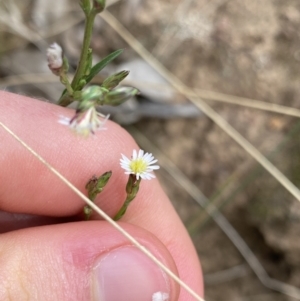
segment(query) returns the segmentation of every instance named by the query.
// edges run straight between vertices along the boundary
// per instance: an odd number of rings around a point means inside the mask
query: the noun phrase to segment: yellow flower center
[[[148,165],[146,161],[144,159],[140,158],[130,162],[130,168],[135,174],[139,173],[140,174],[146,171]]]

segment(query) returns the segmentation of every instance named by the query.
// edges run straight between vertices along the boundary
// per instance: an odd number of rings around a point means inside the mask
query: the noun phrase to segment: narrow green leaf
[[[120,49],[112,53],[107,56],[102,60],[94,66],[92,68],[88,76],[86,76],[86,83],[89,83],[103,68],[118,56],[122,53],[123,49]]]

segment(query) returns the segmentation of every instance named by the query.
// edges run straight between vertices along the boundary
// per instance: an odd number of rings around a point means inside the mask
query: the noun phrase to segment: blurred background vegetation
[[[113,118],[131,132],[141,147],[157,156],[163,168],[158,177],[190,233],[200,257],[205,278],[206,301],[275,301],[300,300],[300,246],[300,208],[298,190],[300,183],[300,144],[299,139],[300,121],[300,2],[296,0],[125,0],[108,2],[108,10],[96,19],[92,48],[95,56],[95,62],[117,49],[124,48],[123,54],[100,74],[95,81],[100,83],[104,76],[116,70],[127,69],[132,72],[126,83],[140,89],[141,95],[111,113]],[[61,44],[70,62],[71,72],[75,70],[83,35],[84,17],[76,0],[1,0],[0,5],[0,88],[47,101],[57,102],[63,88],[48,69],[45,55],[48,45],[55,41]],[[243,148],[229,137],[222,123],[224,119],[288,178],[280,180],[295,188],[296,195],[292,195]],[[203,100],[219,115],[212,119],[199,109]],[[176,76],[177,82],[184,85],[185,90],[170,84],[170,76]],[[193,105],[189,100],[189,93],[198,94]],[[165,66],[172,74],[166,74],[160,65]]]

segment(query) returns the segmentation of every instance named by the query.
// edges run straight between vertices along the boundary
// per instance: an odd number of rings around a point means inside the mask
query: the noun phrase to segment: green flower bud
[[[106,94],[104,100],[103,104],[114,106],[117,106],[123,103],[129,99],[134,96],[139,92],[136,88],[128,87],[120,87]]]
[[[104,0],[93,0],[93,6],[97,13],[99,13],[103,11],[105,7],[106,3],[106,1]]]
[[[79,102],[77,107],[76,109],[76,113],[86,112],[87,111],[95,106],[95,102],[92,100],[87,99],[83,99],[83,100]]]
[[[77,92],[79,90],[80,91],[84,88],[87,82],[86,81],[84,78],[81,78],[79,82],[77,88]]]
[[[128,179],[128,180],[126,187],[127,197],[127,201],[132,201],[136,196],[139,190],[139,186],[141,181],[141,177],[138,181],[136,177],[136,176],[131,174]]]
[[[98,178],[94,176],[90,180],[86,185],[86,189],[88,190],[88,194],[90,199],[93,200],[96,198],[97,194],[101,193],[104,188],[108,182],[112,174],[111,170],[110,172],[106,172],[103,174]]]
[[[82,98],[83,102],[85,101],[89,101],[93,100],[102,103],[107,92],[108,91],[104,88],[99,86],[90,86],[82,92]]]
[[[103,174],[98,178],[94,176],[89,180],[85,187],[86,188],[88,192],[88,196],[91,201],[94,201],[98,194],[101,193],[104,188],[108,182],[112,174],[111,170],[110,172],[106,172]],[[91,208],[87,205],[85,205],[83,211],[85,218],[85,220],[89,220],[90,217],[92,213],[92,208]]]
[[[109,90],[111,90],[117,86],[123,80],[128,76],[129,72],[130,71],[123,70],[125,71],[122,71],[112,75],[105,79],[101,86]]]
[[[107,172],[106,172],[98,178],[97,186],[96,186],[98,190],[102,191],[102,190],[106,185],[110,178],[112,174],[112,173],[113,172],[109,171]]]

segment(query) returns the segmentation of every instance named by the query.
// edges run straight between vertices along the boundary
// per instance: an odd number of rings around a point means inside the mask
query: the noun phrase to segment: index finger
[[[87,138],[77,136],[65,126],[58,123],[60,116],[70,116],[74,114],[73,110],[66,109],[40,101],[0,91],[0,120],[29,145],[47,161],[59,171],[84,193],[86,183],[93,175],[97,175],[112,169],[113,174],[108,187],[110,198],[118,200],[123,196],[123,189],[109,189],[109,187],[123,187],[126,180],[119,166],[120,151],[125,152],[135,146],[133,139],[120,127],[112,122],[108,123],[107,130],[99,132],[94,136]],[[73,215],[82,209],[82,201],[71,192],[61,181],[57,179],[31,154],[1,128],[0,133],[1,145],[0,162],[1,166],[0,209],[8,211],[56,216]]]
[[[130,156],[133,150],[138,148],[132,137],[118,125],[112,122],[108,122],[106,131],[100,131],[87,139],[77,136],[66,127],[57,122],[61,115],[71,117],[74,111],[29,98],[0,91],[0,120],[62,174],[72,183],[84,193],[86,183],[94,174],[99,175],[109,170],[112,170],[112,177],[107,185],[95,202],[107,213],[112,216],[118,211],[126,197],[125,188],[127,178],[119,164],[120,153]],[[0,210],[14,212],[58,216],[64,216],[76,214],[81,211],[84,205],[80,199],[29,152],[2,129],[0,129],[1,148],[0,157]],[[146,229],[155,235],[166,245],[176,262],[181,278],[191,285],[199,293],[203,291],[200,268],[196,253],[182,224],[173,208],[156,179],[149,181],[142,181],[139,193],[122,220]]]

